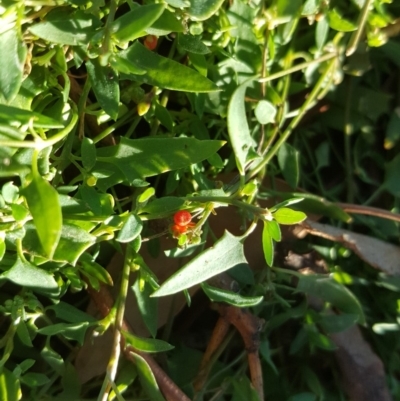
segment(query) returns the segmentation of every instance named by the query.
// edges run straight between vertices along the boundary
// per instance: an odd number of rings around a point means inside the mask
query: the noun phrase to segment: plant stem
[[[335,64],[337,62],[335,53],[334,57],[330,54],[328,59],[335,57],[328,65],[325,71],[321,76],[303,104],[297,116],[295,116],[275,144],[266,155],[260,163],[250,170],[246,177],[246,181],[253,177],[263,169],[277,152],[282,145],[289,137],[294,129],[302,119],[309,106],[317,97],[326,79],[329,75]],[[311,63],[303,63],[308,65]]]

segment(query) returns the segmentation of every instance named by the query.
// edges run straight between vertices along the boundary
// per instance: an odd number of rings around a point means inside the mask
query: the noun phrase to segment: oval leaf
[[[247,86],[252,82],[246,81],[237,88],[231,98],[228,107],[227,121],[230,140],[235,154],[237,166],[239,171],[242,175],[244,174],[247,157],[253,142],[250,132],[247,120],[245,106],[245,94]]]
[[[145,75],[135,75],[135,79],[140,82],[167,89],[190,92],[210,92],[219,91],[219,88],[211,81],[194,70],[179,63],[152,52],[138,42],[136,42],[125,51],[119,52],[119,57],[128,61],[137,67],[146,71]]]
[[[109,66],[101,66],[98,58],[96,59],[87,61],[86,66],[92,88],[100,105],[104,110],[112,119],[116,120],[118,116],[118,109],[120,95],[118,77],[114,69]]]
[[[26,261],[24,261],[18,258],[15,264],[11,268],[0,275],[0,278],[5,278],[14,283],[23,287],[26,287],[42,291],[48,293],[58,293],[58,285],[53,276],[53,275],[48,272],[47,271],[37,267]]]
[[[119,168],[130,183],[135,178],[144,178],[160,174],[169,171],[184,168],[206,159],[216,152],[224,143],[223,141],[209,140],[205,140],[201,141],[194,138],[144,138],[132,140],[122,137],[120,143],[115,146],[101,148],[97,150],[97,160],[108,163]]]
[[[129,345],[136,349],[140,351],[151,353],[162,352],[168,351],[174,349],[174,346],[164,341],[155,339],[144,338],[138,337],[126,331],[121,331],[126,340]]]
[[[114,21],[111,28],[114,31],[113,38],[120,42],[127,42],[144,35],[144,30],[152,25],[160,16],[164,10],[164,5],[160,4],[151,4],[133,8],[133,10],[125,14]]]
[[[246,262],[243,250],[243,245],[240,241],[240,238],[234,236],[225,230],[223,237],[216,242],[213,247],[208,249],[197,256],[188,263],[181,269],[164,282],[162,286],[151,295],[157,297],[169,295],[173,294],[203,282],[210,278],[231,268],[238,264]]]
[[[0,93],[4,98],[8,102],[12,100],[18,92],[22,82],[25,59],[27,51],[26,46],[19,40],[16,25],[14,28],[0,34]]]
[[[238,307],[251,307],[259,304],[263,300],[263,296],[252,297],[242,296],[234,292],[221,289],[211,286],[203,282],[202,288],[205,293],[211,301],[218,302],[224,302],[231,305]]]
[[[116,239],[118,242],[125,243],[133,241],[140,233],[142,231],[143,225],[142,221],[137,215],[129,214],[128,218],[127,218],[117,236]]]
[[[271,236],[269,232],[268,226],[265,223],[267,222],[264,222],[264,226],[262,236],[262,244],[265,260],[268,266],[272,266],[273,263],[274,253],[273,241]]]
[[[275,120],[275,116],[277,111],[275,106],[271,103],[270,102],[265,100],[260,100],[262,101],[259,101],[255,109],[255,115],[257,119],[260,124],[264,124],[273,123]]]
[[[50,185],[47,181],[37,174],[34,174],[32,182],[23,190],[23,194],[26,198],[37,232],[40,242],[46,254],[49,258],[52,258],[59,241],[61,235],[62,221],[62,216],[61,207],[58,194],[55,188]]]
[[[288,208],[280,208],[275,213],[274,211],[273,216],[278,223],[281,224],[286,225],[290,225],[299,223],[303,221],[307,218],[306,214],[300,211],[296,211]]]

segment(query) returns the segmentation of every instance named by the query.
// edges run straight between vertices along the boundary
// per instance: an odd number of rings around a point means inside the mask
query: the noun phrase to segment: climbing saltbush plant
[[[323,242],[312,244],[326,259],[331,275],[311,277],[284,271],[280,253],[288,227],[303,222],[309,214],[317,214],[332,224],[348,224],[351,216],[336,202],[371,203],[385,195],[384,206],[393,212],[399,209],[400,181],[400,118],[389,86],[398,84],[390,66],[400,67],[398,29],[399,5],[386,0],[325,1],[321,0],[175,0],[135,2],[131,0],[5,0],[0,3],[0,292],[0,400],[63,400],[164,399],[146,359],[137,354],[135,364],[126,364],[118,352],[120,340],[143,353],[165,352],[169,374],[190,398],[195,395],[191,384],[201,351],[174,338],[171,312],[165,331],[159,328],[158,304],[166,298],[182,292],[188,306],[197,284],[208,300],[249,309],[267,322],[261,336],[260,352],[265,375],[265,399],[301,401],[345,399],[336,373],[328,380],[314,371],[313,361],[326,351],[328,368],[336,372],[330,352],[336,348],[328,334],[359,324],[366,326],[389,319],[393,325],[397,311],[392,293],[400,290],[399,284],[382,284],[379,305],[387,305],[385,319],[379,311],[368,311],[373,303],[359,286],[352,292],[349,286],[353,272],[345,248]],[[235,344],[226,342],[227,351],[197,399],[259,400],[245,374],[246,363]],[[83,381],[74,359],[80,347],[113,328],[115,343],[102,376]],[[129,313],[128,293],[133,295],[150,338],[137,337],[121,325],[124,309]],[[387,241],[399,240],[399,225],[366,219],[357,221],[369,234]],[[106,286],[116,297],[106,316],[99,317],[88,306],[91,291],[99,293]],[[343,313],[335,321],[306,303],[306,296],[320,297],[323,304]],[[154,270],[160,252],[177,261],[178,271],[166,270],[162,281]],[[226,207],[240,223],[233,233],[227,220],[219,220],[221,235],[217,236],[211,222]],[[260,266],[249,266],[244,249],[253,240],[263,258]],[[212,279],[223,272],[229,274],[237,287],[221,288]],[[395,379],[400,367],[396,361],[387,372],[393,394],[400,395]],[[377,273],[362,265],[367,274],[357,282],[371,286],[378,281]],[[124,255],[118,274],[108,271],[114,254]],[[377,131],[385,133],[381,153],[371,145],[379,143]],[[383,339],[373,338],[386,361]],[[279,337],[280,331],[293,330],[288,341]],[[312,246],[295,240],[298,250]],[[285,182],[285,192],[276,186],[277,179]],[[258,226],[262,228],[256,239],[251,236]],[[372,159],[377,166],[372,171],[367,165]],[[271,206],[262,206],[266,198]]]

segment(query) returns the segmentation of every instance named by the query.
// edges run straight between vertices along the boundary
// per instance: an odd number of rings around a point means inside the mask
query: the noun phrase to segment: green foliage
[[[391,335],[399,330],[398,280],[368,267],[357,244],[348,244],[358,255],[327,239],[328,233],[316,233],[322,238],[305,238],[290,226],[307,227],[307,215],[331,225],[354,223],[349,228],[397,245],[400,234],[398,222],[381,219],[400,209],[400,122],[395,72],[400,65],[399,4],[387,1],[247,0],[175,0],[135,2],[126,0],[19,0],[0,3],[0,308],[3,323],[0,338],[0,400],[17,401],[23,399],[136,399],[165,400],[147,353],[164,353],[162,365],[181,389],[196,400],[258,400],[257,390],[245,375],[246,361],[228,332],[220,349],[223,356],[210,361],[210,375],[196,395],[192,385],[205,344],[195,348],[194,333],[180,333],[172,322],[177,313],[199,289],[210,301],[247,309],[265,322],[259,340],[265,399],[302,401],[346,399],[332,351],[337,348],[334,334],[362,324],[366,335],[384,364],[392,398],[400,397],[397,381],[400,365],[391,355],[399,351],[400,342]],[[112,332],[112,350],[102,378],[81,384],[82,368],[73,358],[76,348],[84,349],[94,336],[107,332]],[[95,317],[87,311],[88,298],[102,293],[106,287],[116,298]],[[133,312],[152,338],[131,333],[121,320]],[[344,203],[388,209],[377,217],[375,208],[358,217]],[[179,225],[172,217],[181,210],[191,213],[192,221]],[[119,342],[127,346],[127,362],[120,358]],[[314,369],[319,358],[325,358],[322,369]],[[123,254],[122,268],[114,254]],[[164,309],[174,295],[171,310]]]

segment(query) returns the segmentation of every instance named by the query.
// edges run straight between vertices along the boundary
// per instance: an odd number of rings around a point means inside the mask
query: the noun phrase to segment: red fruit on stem
[[[192,218],[191,214],[187,211],[186,210],[183,210],[176,212],[174,216],[174,221],[176,225],[181,227],[185,227],[191,222]]]

